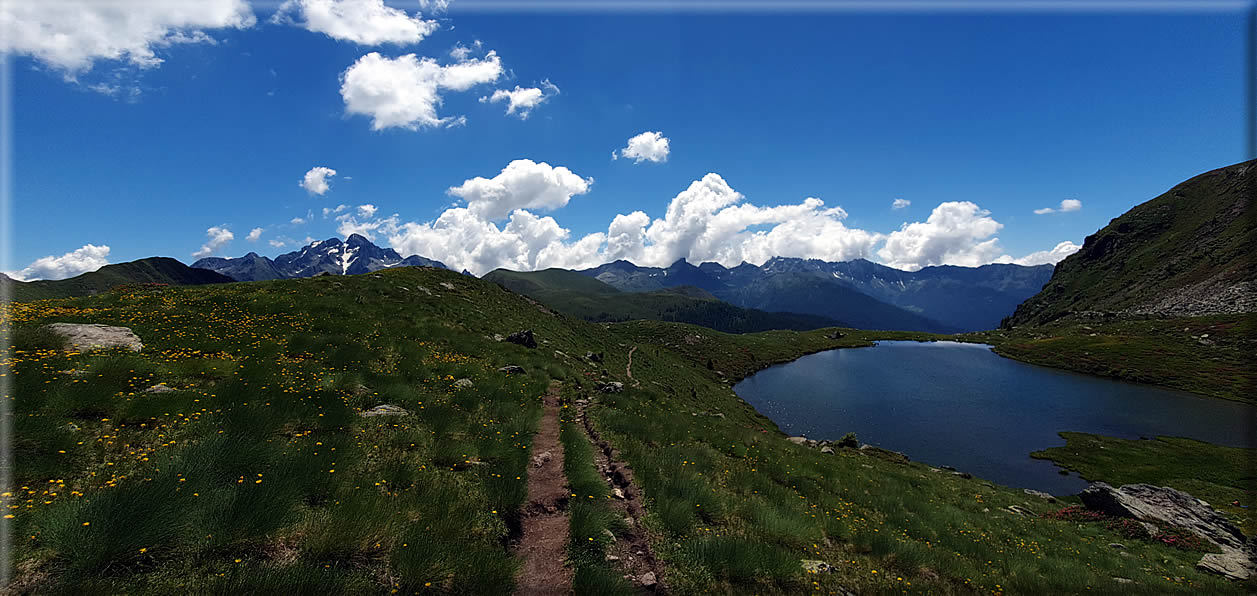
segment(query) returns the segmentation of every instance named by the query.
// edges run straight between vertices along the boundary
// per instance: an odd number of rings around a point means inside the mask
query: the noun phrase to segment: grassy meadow
[[[12,327],[12,353],[15,485],[3,500],[14,538],[16,593],[426,593],[499,594],[509,591],[517,564],[511,553],[527,480],[529,449],[549,381],[560,380],[569,399],[593,395],[586,414],[633,468],[645,501],[645,526],[675,593],[1119,593],[1243,593],[1246,589],[1193,568],[1201,553],[1123,537],[1116,529],[1047,517],[1062,506],[977,479],[966,479],[881,452],[840,449],[834,456],[793,444],[731,391],[732,383],[758,369],[826,348],[866,345],[873,339],[931,339],[930,335],[827,330],[729,335],[690,325],[644,321],[599,325],[567,317],[489,283],[446,271],[406,268],[364,275],[194,287],[129,288],[84,298],[9,304],[1,314]],[[571,499],[569,554],[578,593],[622,593],[629,588],[606,557],[608,538],[624,529],[608,505],[609,490],[593,468],[593,447],[566,412],[561,433]],[[146,344],[142,352],[72,352],[37,328],[52,321],[130,326]],[[494,338],[532,328],[540,345],[532,350]],[[411,415],[363,417],[358,413],[380,404],[400,405]],[[623,393],[599,395],[592,388],[602,379],[625,382]],[[827,560],[834,572],[807,574],[800,559]],[[497,372],[508,363],[526,368],[521,376]],[[587,350],[606,355],[600,364],[583,359]],[[174,391],[145,392],[161,382]]]
[[[1257,316],[1250,314],[1182,318],[1079,321],[1057,321],[1040,326],[961,334],[958,339],[991,343],[998,354],[1025,362],[1135,382],[1154,384],[1219,398],[1257,404],[1257,369],[1252,365],[1254,350],[1257,346]]]

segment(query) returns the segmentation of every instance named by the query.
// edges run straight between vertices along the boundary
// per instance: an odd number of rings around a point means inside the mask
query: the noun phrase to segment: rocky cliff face
[[[1257,215],[1253,194],[1257,189],[1257,161],[1250,161],[1201,174],[1128,211],[1085,240],[1083,248],[1058,264],[1050,281],[1040,293],[1021,304],[1006,325],[1040,324],[1064,317],[1195,316],[1257,312]]]

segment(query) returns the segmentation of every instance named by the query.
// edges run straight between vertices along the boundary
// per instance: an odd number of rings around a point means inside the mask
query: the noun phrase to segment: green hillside
[[[946,473],[883,451],[840,448],[832,455],[794,443],[732,392],[731,383],[760,368],[821,349],[867,345],[877,338],[931,338],[924,334],[824,330],[730,335],[695,326],[654,321],[598,325],[544,309],[492,283],[442,270],[408,268],[363,275],[185,287],[135,288],[80,298],[5,305],[0,315],[13,332],[13,492],[4,496],[15,564],[14,593],[221,593],[510,594],[519,562],[511,547],[518,539],[534,437],[552,380],[561,388],[570,530],[566,544],[577,594],[633,594],[622,579],[624,561],[605,557],[633,532],[611,507],[617,502],[597,472],[577,410],[607,445],[605,451],[632,466],[643,535],[660,564],[660,581],[676,594],[924,593],[929,594],[1240,594],[1247,588],[1194,569],[1200,553],[1125,537],[1101,524],[1081,524],[1043,516],[1062,506],[978,479]],[[54,321],[130,326],[146,344],[141,353],[66,351],[38,326]],[[539,344],[535,350],[493,339],[520,329],[533,329]],[[385,404],[403,408],[407,415],[364,417],[358,413]],[[800,560],[825,560],[833,571],[809,574]],[[620,393],[601,393],[594,386],[610,380],[625,384]],[[600,363],[581,359],[587,351],[606,354]],[[523,375],[499,371],[504,365],[519,365]],[[160,382],[174,391],[147,392]]]
[[[1025,301],[1004,324],[1010,326],[1042,324],[1066,316],[1193,316],[1257,311],[1257,207],[1252,199],[1257,188],[1257,161],[1250,161],[1203,173],[1128,211],[1085,240],[1082,249],[1058,263],[1050,281],[1039,294]]]
[[[1252,346],[1257,334],[1257,314],[1190,317],[1072,321],[1061,319],[1047,324],[958,335],[958,339],[993,344],[995,353],[1025,362],[1127,381],[1169,387],[1211,397],[1257,403],[1257,367],[1253,366]]]
[[[639,293],[623,292],[594,278],[570,270],[550,269],[533,272],[520,272],[498,269],[485,275],[483,279],[496,283],[514,292],[525,295],[564,313],[593,322],[620,322],[632,320],[654,320],[695,324],[729,333],[755,332],[776,329],[803,330],[845,325],[838,321],[817,315],[775,312],[741,308],[719,300],[706,291],[690,285]]]
[[[11,299],[21,302],[54,298],[85,296],[105,291],[119,285],[155,283],[173,285],[194,285],[235,282],[230,278],[208,270],[191,268],[175,259],[166,257],[153,257],[130,262],[107,265],[94,272],[85,273],[69,279],[20,282],[4,277],[0,282],[11,286]]]

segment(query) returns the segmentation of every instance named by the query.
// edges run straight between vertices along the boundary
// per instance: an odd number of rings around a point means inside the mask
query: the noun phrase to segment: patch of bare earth
[[[645,514],[642,494],[634,482],[632,469],[620,459],[620,454],[607,441],[603,440],[585,414],[590,402],[588,396],[575,401],[577,423],[581,425],[595,448],[595,465],[612,490],[614,498],[609,501],[610,506],[623,518],[628,529],[608,548],[607,560],[622,571],[623,577],[644,593],[667,594],[664,569],[662,564],[654,555],[651,549],[648,532],[641,522]]]
[[[517,577],[515,594],[521,596],[571,594],[572,570],[565,565],[569,528],[567,505],[569,492],[563,470],[564,456],[560,440],[560,385],[554,382],[546,393],[542,420],[532,443],[532,456],[528,478],[528,500],[521,520],[522,536],[515,550],[524,563]]]

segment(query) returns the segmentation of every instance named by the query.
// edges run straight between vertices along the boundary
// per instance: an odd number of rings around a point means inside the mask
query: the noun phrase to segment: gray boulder
[[[1223,553],[1216,553],[1206,554],[1197,564],[1197,568],[1218,574],[1232,580],[1243,581],[1257,575],[1257,557],[1251,547],[1245,550],[1225,549]]]
[[[409,412],[398,406],[382,404],[360,413],[359,415],[364,417],[383,416],[403,416],[409,414]]]
[[[523,374],[526,372],[524,368],[520,366],[516,365],[508,365],[497,369],[500,373],[510,374]]]
[[[1179,490],[1145,484],[1131,484],[1116,488],[1102,482],[1092,484],[1078,496],[1088,508],[1118,517],[1125,517],[1150,522],[1158,522],[1190,530],[1220,547],[1243,548],[1247,540],[1241,530],[1205,502]]]
[[[598,388],[601,392],[610,394],[611,393],[619,393],[623,391],[623,383],[619,382],[609,382],[598,385]]]
[[[459,378],[454,383],[454,387],[462,389],[463,388],[468,388],[473,387],[474,383],[470,379],[466,378]]]
[[[1056,503],[1056,498],[1052,495],[1048,493],[1031,489],[1023,489],[1023,492],[1028,495],[1035,496],[1043,499],[1050,503]]]
[[[1145,484],[1131,484],[1116,488],[1098,481],[1078,495],[1087,507],[1110,515],[1169,525],[1189,530],[1220,548],[1222,553],[1206,554],[1197,565],[1200,569],[1218,573],[1233,580],[1245,580],[1257,574],[1257,554],[1240,529],[1204,501],[1176,489]]]
[[[119,347],[136,352],[140,352],[143,346],[139,338],[134,334],[130,328],[97,324],[86,324],[54,323],[45,326],[45,329],[64,337],[71,348],[84,352],[97,349],[107,349]]]
[[[529,348],[536,348],[537,344],[532,330],[524,330],[508,335],[504,340],[508,342],[517,344]]]

